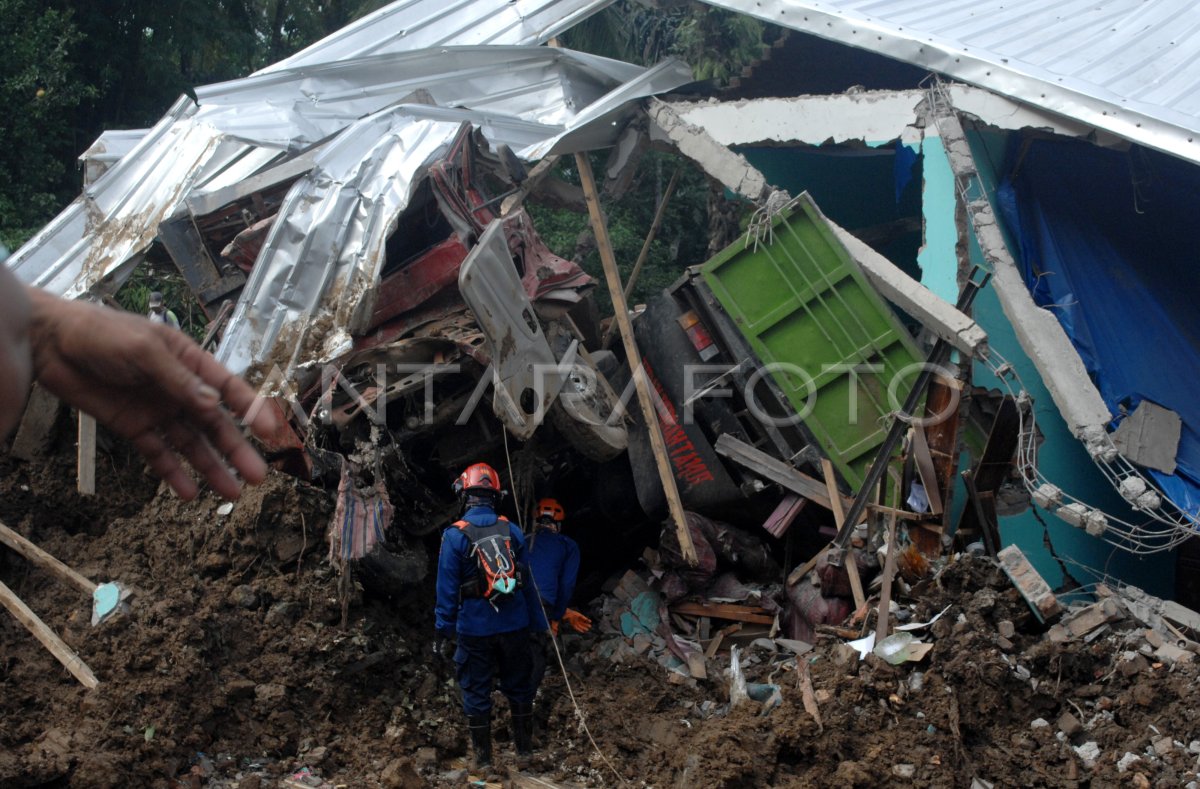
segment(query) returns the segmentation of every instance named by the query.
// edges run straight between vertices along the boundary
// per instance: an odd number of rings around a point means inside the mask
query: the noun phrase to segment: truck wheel
[[[574,448],[588,459],[598,462],[606,462],[619,456],[627,447],[627,433],[624,423],[618,420],[611,424],[606,423],[615,406],[604,387],[600,385],[593,368],[582,368],[587,363],[581,358],[565,383],[562,391],[551,406],[548,413],[550,420],[558,431]]]

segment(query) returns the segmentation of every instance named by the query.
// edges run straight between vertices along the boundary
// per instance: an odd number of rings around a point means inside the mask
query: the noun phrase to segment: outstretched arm
[[[263,436],[274,427],[274,418],[267,409],[253,409],[255,390],[228,371],[183,333],[134,315],[86,303],[61,299],[35,288],[24,289],[31,308],[28,333],[34,378],[65,402],[95,417],[97,421],[131,442],[146,457],[153,471],[167,482],[183,499],[191,499],[199,489],[181,461],[180,455],[221,495],[232,500],[240,494],[240,484],[229,468],[251,483],[262,482],[266,473],[265,463],[241,432],[233,417],[251,415],[250,428]]]

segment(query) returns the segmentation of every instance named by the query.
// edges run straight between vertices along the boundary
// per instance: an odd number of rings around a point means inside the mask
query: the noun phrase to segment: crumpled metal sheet
[[[1200,56],[1200,35],[1194,0],[1062,0],[941,0],[935,3],[915,3],[910,0],[703,0],[711,5],[745,13],[779,25],[878,53],[965,81],[1193,162],[1200,162],[1200,93],[1193,64]]]
[[[348,60],[365,56],[451,45],[541,44],[611,4],[614,0],[400,0],[364,17],[292,56],[262,69],[259,74],[320,63]]]
[[[446,151],[460,124],[411,118],[405,105],[367,117],[342,133],[322,151],[311,174],[299,180],[286,197],[250,275],[216,357],[238,372],[257,364],[290,372],[298,363],[313,358],[333,358],[350,350],[352,313],[376,280],[383,263],[388,226],[405,206],[421,173]],[[319,307],[328,300],[333,310],[318,315]]]
[[[318,155],[316,169],[293,186],[262,249],[216,355],[230,370],[249,373],[252,381],[274,376],[276,366],[288,381],[298,365],[320,365],[348,351],[353,331],[363,328],[374,300],[369,297],[383,264],[383,247],[416,182],[435,159],[442,155],[463,121],[480,126],[492,144],[505,143],[515,147],[541,129],[542,141],[550,145],[609,142],[618,130],[609,120],[614,111],[626,111],[639,94],[669,90],[690,79],[690,71],[676,60],[650,71],[636,70],[636,92],[623,90],[610,75],[610,90],[591,103],[605,109],[589,116],[583,127],[569,121],[566,127],[525,120],[520,115],[492,116],[472,111],[415,104],[397,105],[359,121],[336,137]],[[532,50],[544,67],[525,70],[525,77],[543,85],[549,76],[587,92],[587,79],[574,76],[579,63],[594,69],[592,79],[598,79],[611,61],[538,48]],[[528,101],[520,89],[524,83],[502,83],[505,73],[493,76],[496,91],[504,84],[513,103],[526,103],[532,115],[548,114],[543,105]],[[519,52],[490,50],[498,65]],[[566,89],[556,101],[565,106],[580,106]],[[624,63],[616,73],[629,73]]]
[[[193,117],[206,103],[219,104],[219,96],[238,91],[240,80],[199,89],[201,106],[182,95],[163,118],[135,146],[50,223],[5,261],[19,279],[67,297],[77,297],[93,289],[116,288],[152,240],[158,224],[176,213],[197,172],[206,163],[222,134],[255,140],[253,127],[272,117],[289,114],[302,125],[319,124],[320,113],[328,109],[332,86],[315,79],[304,82],[305,69],[371,54],[398,54],[428,47],[476,44],[507,45],[535,45],[606,6],[612,0],[461,0],[449,5],[442,0],[398,0],[259,73],[287,71],[304,85],[299,90],[314,105],[309,116],[295,116],[295,105],[282,110],[272,104],[229,107],[231,128],[221,118],[198,122]],[[371,92],[370,86],[349,82],[339,103],[348,111],[359,104],[353,100]],[[404,96],[384,92],[375,110]],[[251,175],[257,160],[241,161],[243,177]],[[343,126],[373,110],[366,109],[348,117]],[[244,144],[240,149],[242,157],[253,149]],[[228,177],[236,174],[229,168],[222,168]]]

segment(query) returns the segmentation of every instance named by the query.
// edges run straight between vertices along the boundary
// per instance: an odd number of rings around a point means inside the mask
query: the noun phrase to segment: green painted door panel
[[[807,194],[802,194],[794,207],[775,218],[772,242],[748,246],[740,239],[701,267],[706,282],[792,405],[806,427],[852,489],[857,492],[877,449],[883,444],[892,411],[899,408],[924,361],[905,329],[871,286]],[[889,399],[888,386],[895,380],[894,395]]]

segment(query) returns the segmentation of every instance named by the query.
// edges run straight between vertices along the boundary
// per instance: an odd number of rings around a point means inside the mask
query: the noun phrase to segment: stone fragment
[[[1083,731],[1083,726],[1076,716],[1069,712],[1064,712],[1058,719],[1057,723],[1058,729],[1069,737],[1075,736]]]
[[[1140,756],[1137,755],[1127,751],[1117,762],[1118,773],[1125,773],[1129,768],[1132,765],[1140,760]]]

